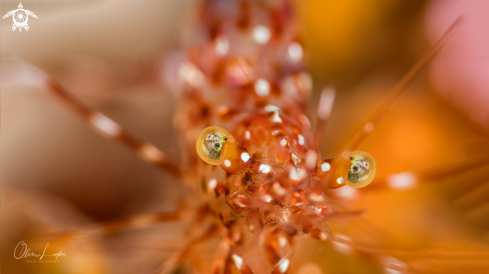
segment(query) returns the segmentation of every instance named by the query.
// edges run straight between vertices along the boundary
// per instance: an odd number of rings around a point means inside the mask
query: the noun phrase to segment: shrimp
[[[404,172],[379,179],[376,175],[379,166],[370,153],[356,150],[369,135],[382,126],[381,119],[394,99],[415,77],[450,37],[458,21],[453,24],[437,43],[433,46],[392,90],[368,119],[360,131],[343,146],[337,155],[323,157],[332,153],[323,148],[323,136],[333,115],[334,89],[326,87],[321,93],[313,124],[307,116],[307,102],[311,92],[311,80],[305,70],[306,48],[298,31],[289,1],[223,1],[211,0],[205,2],[201,16],[201,29],[179,70],[182,81],[174,123],[181,133],[184,166],[178,164],[151,143],[140,140],[129,133],[119,124],[96,110],[86,107],[54,81],[49,82],[51,92],[73,109],[99,133],[128,147],[144,160],[171,174],[189,188],[185,201],[178,211],[143,215],[73,230],[56,236],[89,238],[140,226],[144,227],[164,222],[177,221],[189,222],[188,238],[173,251],[158,269],[159,273],[172,273],[179,270],[197,273],[314,273],[341,271],[345,272],[376,271],[380,269],[388,273],[423,273],[471,270],[481,273],[487,269],[487,248],[470,245],[466,248],[441,250],[440,246],[407,245],[407,247],[391,245],[389,241],[402,242],[390,228],[378,228],[365,218],[364,208],[358,209],[352,199],[366,197],[373,191],[409,188],[423,180],[443,177],[486,166],[471,164],[454,169],[423,173]],[[352,268],[339,263],[336,269],[324,266],[319,262],[294,266],[293,262],[302,260],[297,254],[312,253],[311,257],[320,257],[308,249],[319,250],[332,257],[338,253],[360,257]],[[458,198],[463,201],[474,194],[470,192]],[[315,239],[310,243],[303,235]],[[324,264],[335,264],[331,259]],[[451,269],[445,267],[449,261]]]

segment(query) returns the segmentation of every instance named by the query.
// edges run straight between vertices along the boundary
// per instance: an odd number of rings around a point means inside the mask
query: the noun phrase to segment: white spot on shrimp
[[[275,182],[274,184],[273,182],[272,189],[276,195],[283,196],[287,193],[285,188],[284,188],[279,184],[281,183]]]
[[[328,87],[324,88],[321,94],[320,100],[317,112],[318,117],[323,120],[327,120],[329,117],[331,113],[333,106],[335,98],[335,90],[331,87]]]
[[[256,94],[262,97],[268,96],[270,91],[270,86],[267,80],[261,78],[256,81],[254,86]]]
[[[338,184],[343,184],[344,180],[344,178],[342,177],[338,177],[336,181]]]
[[[220,36],[216,38],[215,47],[215,51],[218,55],[222,56],[226,55],[229,51],[230,47],[228,39],[224,36]]]
[[[264,108],[266,112],[275,112],[280,111],[280,108],[274,105],[266,105]]]
[[[245,152],[244,151],[241,155],[241,158],[245,163],[248,162],[251,157],[249,153]]]
[[[237,268],[240,269],[243,267],[243,259],[239,256],[235,254],[234,255],[233,253],[232,258]]]
[[[279,244],[282,248],[283,247],[285,246],[287,242],[285,238],[284,237],[280,237],[279,240]]]
[[[266,28],[268,27],[261,25],[259,25],[255,27],[252,32],[252,36],[255,42],[256,42],[259,44],[265,44],[269,41],[271,34],[269,28]]]
[[[284,138],[280,141],[280,145],[283,147],[285,147],[286,146],[288,142],[286,138]]]
[[[303,50],[300,44],[296,42],[293,42],[287,46],[287,52],[288,56],[293,63],[296,63],[303,59]]]
[[[320,202],[324,201],[324,196],[320,194],[312,193],[308,195],[309,200],[313,201],[314,202]]]
[[[289,264],[290,261],[288,259],[284,258],[278,265],[278,269],[281,273],[285,273],[287,271]]]
[[[151,162],[159,162],[163,160],[164,158],[164,154],[157,148],[153,145],[149,143],[145,143],[140,147],[138,151],[140,156],[145,160]]]
[[[306,171],[300,168],[296,168],[292,167],[289,172],[289,178],[294,181],[299,181],[306,177]]]
[[[279,114],[279,112],[274,112],[273,117],[272,115],[271,121],[277,123],[282,123],[282,120]]]
[[[305,163],[307,167],[311,169],[315,167],[317,163],[318,153],[313,150],[308,150],[306,153],[305,159]]]
[[[216,189],[215,188],[217,185],[217,180],[213,178],[211,178],[208,183],[208,186],[210,190]]]
[[[321,166],[321,170],[322,172],[326,172],[330,170],[331,169],[331,165],[329,163],[325,162],[326,163],[322,163]]]
[[[224,163],[224,164],[226,167],[230,167],[231,166],[231,162],[229,160],[225,160]]]
[[[248,131],[245,131],[245,136],[244,136],[246,140],[250,140],[251,135],[250,137],[250,131],[246,130]]]
[[[268,203],[271,202],[272,198],[270,195],[266,194],[261,196],[261,200],[262,200]]]
[[[298,136],[298,142],[300,145],[304,145],[305,143],[305,139],[300,133]]]
[[[345,198],[346,199],[353,199],[357,198],[359,194],[357,189],[351,188],[346,186],[344,187],[343,187],[333,190],[333,192],[336,196]]]
[[[299,74],[293,75],[287,78],[283,81],[281,85],[284,92],[285,93],[292,96],[297,96],[297,94],[303,94],[308,95],[311,93],[313,84],[312,81],[312,77],[307,73],[304,72]]]
[[[203,85],[205,81],[205,78],[202,72],[193,64],[189,62],[185,62],[180,65],[179,70],[179,75],[181,79],[182,79],[190,85],[194,87],[199,87]]]
[[[115,137],[119,135],[122,131],[121,127],[114,121],[100,113],[94,112],[95,113],[91,114],[88,120],[92,125],[103,133],[110,137]]]
[[[417,178],[414,173],[409,172],[405,172],[403,173],[395,174],[388,177],[387,179],[387,183],[389,187],[397,189],[405,189],[413,187],[416,183],[417,182]]]
[[[267,174],[271,171],[271,167],[270,166],[265,164],[261,164],[259,168],[259,171],[263,172],[261,173]]]

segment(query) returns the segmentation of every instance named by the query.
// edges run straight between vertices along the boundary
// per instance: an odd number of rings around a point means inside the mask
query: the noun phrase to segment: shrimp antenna
[[[122,127],[116,122],[102,114],[85,106],[75,98],[69,94],[66,90],[57,83],[52,80],[50,80],[48,84],[52,92],[75,112],[81,116],[85,122],[92,126],[98,133],[107,139],[111,140],[115,140],[124,145],[134,152],[145,161],[155,165],[159,168],[168,172],[178,178],[183,178],[183,173],[179,167],[174,163],[160,150],[152,144],[141,141],[135,137],[124,131]]]
[[[323,139],[327,124],[328,121],[331,114],[335,98],[335,91],[333,87],[325,87],[321,93],[317,110],[317,117],[313,131],[313,144],[319,148],[321,152],[320,145]]]
[[[461,22],[461,16],[459,16],[449,27],[437,41],[437,42],[428,49],[419,60],[397,84],[388,94],[374,112],[366,123],[361,131],[360,131],[353,137],[343,151],[352,151],[364,140],[366,136],[372,132],[379,121],[385,113],[388,105],[392,103],[396,96],[402,91],[437,54],[447,42],[453,33],[456,26]]]

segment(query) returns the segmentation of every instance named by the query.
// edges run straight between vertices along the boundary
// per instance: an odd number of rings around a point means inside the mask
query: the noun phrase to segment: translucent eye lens
[[[220,127],[216,126],[211,126],[204,129],[199,135],[197,139],[196,146],[197,151],[200,157],[206,162],[213,165],[219,165],[219,158],[221,154],[224,142],[232,137],[226,130]]]
[[[350,166],[349,170],[346,184],[350,187],[357,188],[361,188],[366,186],[370,184],[373,180],[375,176],[376,172],[376,165],[374,160],[372,156],[366,152],[360,151],[352,151],[350,158]]]

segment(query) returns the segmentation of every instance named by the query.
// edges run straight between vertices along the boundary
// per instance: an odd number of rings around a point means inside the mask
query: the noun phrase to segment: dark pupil
[[[215,143],[214,146],[214,148],[219,149],[220,145],[217,143]]]
[[[354,167],[353,165],[353,170],[356,171],[360,170],[359,169],[359,167],[355,165]]]

